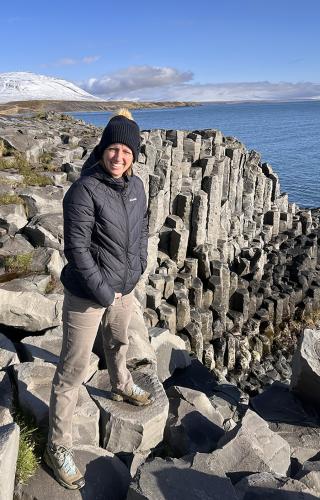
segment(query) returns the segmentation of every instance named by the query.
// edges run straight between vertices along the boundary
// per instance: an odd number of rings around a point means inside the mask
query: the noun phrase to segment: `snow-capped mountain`
[[[11,72],[9,73],[0,73],[0,103],[5,103],[13,101],[42,100],[93,101],[99,101],[100,99],[90,94],[68,81],[47,76],[26,72]]]

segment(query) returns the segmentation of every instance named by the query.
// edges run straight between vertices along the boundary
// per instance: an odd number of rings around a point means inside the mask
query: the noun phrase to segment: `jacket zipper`
[[[125,253],[126,259],[125,274],[123,286],[123,292],[124,292],[126,284],[128,272],[128,256],[129,236],[129,224],[128,215],[124,199],[124,195],[125,191],[121,193],[121,198],[124,209],[125,214],[126,226],[126,240]]]

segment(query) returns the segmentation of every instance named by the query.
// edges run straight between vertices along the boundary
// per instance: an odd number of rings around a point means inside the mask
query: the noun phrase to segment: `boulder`
[[[303,465],[301,470],[294,478],[297,479],[308,487],[315,491],[320,498],[320,461],[316,460],[314,461],[306,461]]]
[[[155,352],[157,360],[157,372],[159,380],[163,382],[171,376],[177,368],[184,368],[190,365],[191,361],[188,353],[185,348],[185,342],[179,337],[173,334],[167,329],[156,327],[149,329],[149,334],[151,345]]]
[[[8,500],[13,498],[15,476],[17,459],[18,458],[19,440],[20,431],[18,425],[14,423],[10,423],[0,427],[0,475],[1,479],[0,484],[0,498],[4,500]]]
[[[292,369],[291,387],[301,398],[311,401],[320,411],[320,329],[305,329],[301,337],[293,358]]]
[[[6,205],[0,205],[0,227],[7,229],[9,235],[13,235],[27,224],[27,220],[25,210],[23,204],[10,204]]]
[[[116,402],[111,400],[110,395],[111,388],[109,376],[107,370],[101,370],[97,372],[87,385],[89,393],[100,409],[100,425],[102,436],[103,447],[114,453],[123,452],[144,452],[156,446],[162,439],[166,421],[168,414],[168,401],[162,386],[153,371],[144,367],[140,370],[132,371],[133,381],[146,390],[152,393],[155,399],[153,403],[144,407],[140,407],[124,402]]]
[[[220,413],[214,409],[206,395],[198,391],[182,387],[175,386],[168,388],[167,395],[169,398],[169,414],[165,431],[165,440],[169,447],[177,457],[196,452],[210,452],[214,450],[219,439],[224,435],[223,425],[223,418]]]
[[[12,327],[20,328],[27,331],[38,331],[57,326],[61,323],[62,299],[62,295],[56,294],[51,294],[45,295],[34,290],[30,291],[23,289],[19,280],[13,280],[7,283],[0,284],[0,314],[2,324]],[[26,303],[28,306],[26,309]]]
[[[181,459],[171,458],[163,459],[158,457],[140,466],[134,480],[130,485],[128,493],[127,500],[162,500],[173,499],[177,500],[194,499],[220,500],[223,498],[230,500],[239,500],[231,483],[218,463],[212,464],[210,459],[210,455],[198,453]]]
[[[18,394],[19,404],[23,410],[32,415],[37,423],[38,427],[46,428],[48,424],[48,415],[52,381],[56,368],[55,366],[49,363],[31,363],[27,362],[14,366],[14,372],[18,387]],[[86,444],[99,446],[99,410],[89,396],[85,386],[80,386],[78,401],[73,418],[72,433],[73,444]]]
[[[0,242],[0,257],[14,256],[16,255],[27,254],[33,252],[34,248],[28,241],[27,239],[20,234],[16,234],[14,237],[10,236],[10,237],[6,236],[5,239]]]
[[[4,371],[0,371],[0,428],[8,424],[13,422],[12,411],[13,413],[13,393],[10,381],[9,375]]]
[[[62,201],[65,193],[63,188],[54,186],[45,186],[41,187],[35,186],[29,187],[17,188],[16,193],[24,200],[29,218],[42,214],[62,213]]]
[[[55,213],[50,213],[34,216],[24,229],[24,232],[27,236],[30,242],[36,247],[47,247],[59,250],[63,250],[63,216],[61,212]]]
[[[19,363],[20,361],[13,343],[11,342],[9,338],[4,335],[5,334],[0,333],[0,369],[2,369],[14,364]]]
[[[46,362],[54,364],[57,364],[59,360],[62,344],[62,326],[47,330],[44,335],[38,336],[32,336],[26,337],[21,341],[25,357],[28,361],[41,362],[39,363]],[[94,374],[97,371],[99,359],[97,355],[93,353],[91,353],[88,373],[85,382],[89,380]]]
[[[218,449],[213,452],[214,457],[220,462],[223,468],[234,481],[240,480],[243,476],[257,472],[268,472],[286,475],[290,466],[290,446],[285,440],[269,429],[268,424],[264,420],[251,410],[248,410],[242,420],[242,422],[220,439],[218,443]]]
[[[15,491],[15,500],[33,499],[86,500],[125,500],[130,480],[130,475],[125,465],[115,456],[111,453],[98,447],[81,445],[74,448],[75,461],[80,470],[84,475],[86,482],[85,487],[80,490],[68,490],[60,486],[58,482],[54,479],[52,472],[46,465],[42,464],[38,469],[35,475],[24,485],[20,485]],[[13,497],[3,497],[8,499]]]
[[[278,475],[265,472],[261,473],[253,474],[238,482],[235,488],[238,495],[239,500],[291,500],[295,499],[308,500],[314,500],[318,498],[315,490],[309,488],[304,484],[302,482]]]

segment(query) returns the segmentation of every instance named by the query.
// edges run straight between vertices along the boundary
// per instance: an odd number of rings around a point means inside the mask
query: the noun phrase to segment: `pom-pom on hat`
[[[121,108],[110,120],[104,130],[100,141],[96,149],[96,155],[97,159],[101,158],[105,149],[109,147],[112,144],[118,143],[123,144],[129,147],[133,154],[133,161],[137,161],[140,145],[140,131],[138,125],[133,119],[129,110],[125,108]]]

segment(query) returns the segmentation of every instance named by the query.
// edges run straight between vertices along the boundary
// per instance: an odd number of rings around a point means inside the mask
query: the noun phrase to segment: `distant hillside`
[[[73,112],[108,111],[113,111],[124,106],[130,109],[141,109],[166,108],[201,105],[200,103],[192,102],[141,102],[119,101],[64,101],[52,100],[48,101],[44,100],[33,100],[31,101],[21,101],[11,102],[4,104],[0,104],[0,115],[9,115],[26,113],[31,112],[37,113],[51,111],[62,112],[75,111]]]
[[[0,73],[0,103],[6,103],[16,101],[43,100],[74,101],[95,101],[99,99],[83,90],[72,83],[62,79],[57,79],[52,77],[26,72],[11,72],[9,73]]]

